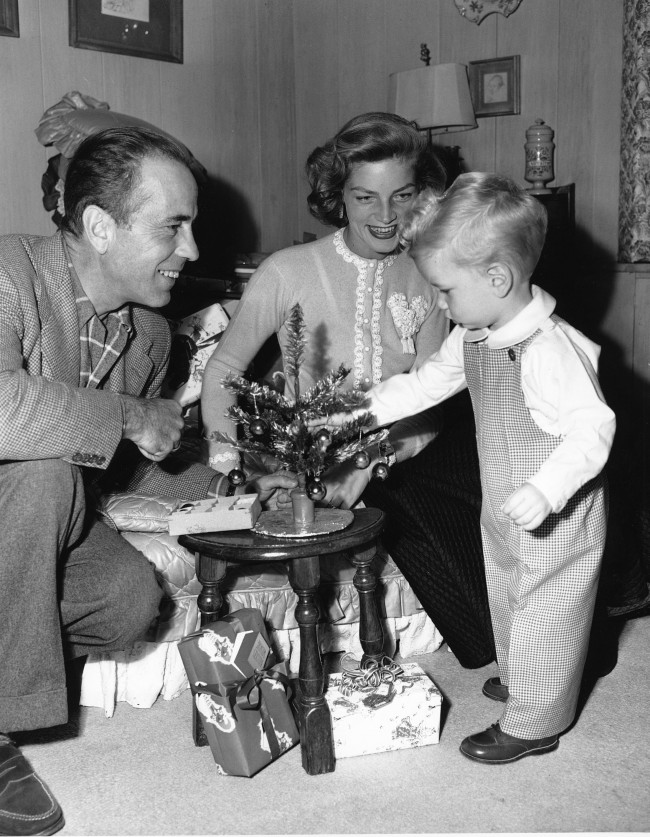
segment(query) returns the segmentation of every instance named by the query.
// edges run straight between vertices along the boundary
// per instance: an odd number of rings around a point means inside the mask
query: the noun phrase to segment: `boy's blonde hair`
[[[529,278],[538,262],[544,242],[547,228],[547,214],[543,205],[509,178],[498,174],[472,172],[459,175],[447,191],[441,197],[426,189],[417,197],[412,207],[400,224],[399,239],[413,258],[450,247],[453,260],[460,266],[484,266],[498,261],[507,263],[520,278]]]

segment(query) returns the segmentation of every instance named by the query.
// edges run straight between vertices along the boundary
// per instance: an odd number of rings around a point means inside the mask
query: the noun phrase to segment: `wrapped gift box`
[[[261,512],[261,505],[257,494],[245,494],[233,497],[220,497],[185,503],[176,510],[170,514],[168,522],[169,534],[175,535],[247,529],[252,528]]]
[[[277,661],[270,647],[260,610],[243,608],[182,639],[178,647],[213,756],[220,772],[224,774],[250,777],[298,742],[299,736],[285,688],[287,669],[286,663]]]
[[[388,684],[382,684],[373,692],[341,691],[342,673],[329,675],[326,698],[332,716],[335,756],[341,758],[439,743],[440,719],[442,696],[433,682],[418,664],[402,664],[403,672],[392,685],[393,690],[392,697]]]
[[[204,370],[207,363],[229,321],[226,312],[219,303],[214,303],[175,324],[171,323],[173,335],[169,368],[164,387],[164,396],[178,401],[183,407],[196,403],[200,397]]]

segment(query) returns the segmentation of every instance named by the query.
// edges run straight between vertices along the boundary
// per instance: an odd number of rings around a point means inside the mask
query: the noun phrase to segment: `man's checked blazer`
[[[134,334],[125,352],[113,369],[103,389],[80,388],[80,343],[77,311],[73,288],[60,233],[48,238],[23,235],[0,236],[0,460],[19,460],[63,458],[72,463],[106,470],[115,454],[122,437],[123,413],[119,393],[147,397],[159,396],[169,357],[171,338],[167,322],[158,312],[139,306],[132,306]],[[205,496],[214,472],[202,466],[176,467],[167,473],[139,455],[134,445],[125,442],[134,476],[127,479],[128,488],[192,499]],[[188,492],[187,478],[191,476],[200,483]]]

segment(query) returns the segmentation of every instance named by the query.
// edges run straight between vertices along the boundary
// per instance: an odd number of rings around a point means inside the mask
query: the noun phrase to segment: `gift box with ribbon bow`
[[[204,370],[207,363],[229,321],[226,312],[219,303],[215,303],[171,325],[173,335],[169,366],[163,390],[164,397],[176,399],[183,407],[195,404],[200,398]]]
[[[299,741],[299,735],[289,702],[288,664],[277,661],[270,645],[260,610],[243,608],[183,638],[178,647],[214,759],[222,774],[251,777]]]
[[[366,666],[352,665],[343,660],[343,671],[329,675],[325,696],[331,712],[336,758],[341,758],[439,743],[440,719],[442,697],[436,686],[419,665],[412,663],[396,665],[389,657],[380,662],[370,661]]]

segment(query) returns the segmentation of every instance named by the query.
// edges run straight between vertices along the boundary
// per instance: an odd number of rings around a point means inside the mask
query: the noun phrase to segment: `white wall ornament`
[[[507,17],[517,9],[522,0],[453,0],[460,14],[468,20],[478,25],[486,17],[494,13],[498,13]]]

